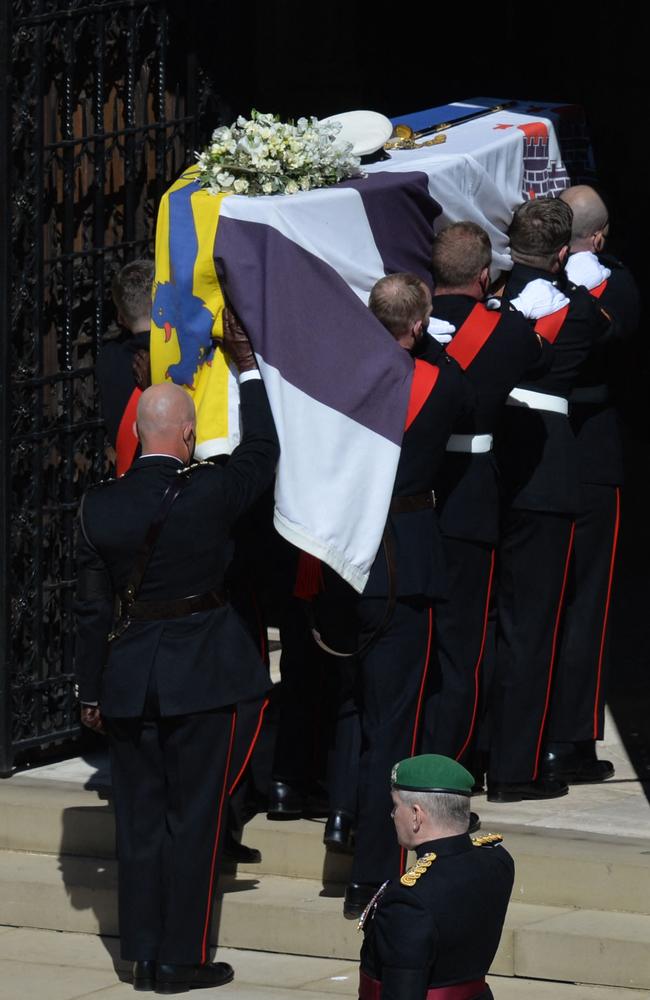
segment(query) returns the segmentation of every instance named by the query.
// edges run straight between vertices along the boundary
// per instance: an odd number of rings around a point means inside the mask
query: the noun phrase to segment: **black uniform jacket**
[[[451,428],[458,415],[473,406],[473,391],[458,365],[439,348],[435,367],[438,374],[432,390],[414,421],[404,433],[393,493],[396,497],[416,496],[436,491],[438,474]],[[417,596],[433,597],[444,596],[446,587],[443,550],[436,514],[432,508],[403,513],[389,514],[387,528],[393,539],[396,568],[396,596]],[[373,564],[363,597],[387,596],[388,592],[388,575],[384,548],[382,544]]]
[[[132,366],[135,354],[140,350],[149,350],[150,334],[147,332],[133,335],[126,331],[117,338],[102,345],[97,361],[96,372],[108,440],[115,447],[119,428],[125,409],[136,386]]]
[[[514,879],[514,862],[502,844],[476,846],[467,833],[425,843],[417,847],[418,859],[434,851],[436,857],[414,885],[391,882],[380,898],[376,909],[365,925],[365,938],[361,952],[361,970],[382,984],[381,1000],[424,1000],[428,988],[481,980],[486,975],[497,951]]]
[[[475,405],[472,411],[455,422],[452,429],[455,434],[492,434],[510,390],[524,379],[531,381],[546,373],[551,367],[553,348],[545,341],[540,342],[529,321],[508,304],[493,300],[497,308],[498,322],[476,355],[463,368],[476,393]],[[495,545],[497,540],[499,504],[497,467],[493,452],[475,454],[446,452],[438,480],[437,496],[440,527],[443,535]],[[457,327],[455,337],[476,306],[492,315],[485,305],[466,295],[447,294],[434,297],[432,315]]]
[[[596,301],[612,319],[612,333],[605,343],[597,345],[581,368],[575,387],[577,393],[602,390],[606,398],[593,402],[570,399],[570,422],[575,434],[578,447],[580,479],[584,484],[619,485],[623,482],[623,462],[618,413],[614,403],[619,384],[623,392],[629,385],[629,363],[627,342],[636,333],[640,319],[640,298],[638,288],[629,270],[617,258],[601,253],[598,260],[612,272]]]
[[[174,457],[141,456],[123,477],[95,487],[86,493],[79,517],[76,668],[80,701],[98,701],[105,716],[132,717],[141,714],[152,671],[163,716],[190,713],[223,706],[261,694],[268,686],[268,678],[253,643],[230,605],[166,621],[132,622],[122,636],[108,643],[113,616],[114,594],[123,590],[129,579],[137,551],[158,511],[165,490],[179,474],[180,464]],[[231,552],[230,527],[271,482],[278,455],[277,438],[264,386],[258,379],[241,384],[242,441],[225,465],[199,464],[180,474],[190,477],[170,509],[152,553],[138,596],[142,600],[172,600],[220,589]]]
[[[502,422],[495,443],[503,490],[506,501],[516,508],[568,514],[576,513],[579,505],[579,477],[577,448],[574,434],[567,417],[560,413],[520,406],[504,406],[502,413]],[[605,342],[611,334],[611,324],[596,302],[585,289],[569,283],[565,277],[520,264],[515,264],[507,281],[504,298],[508,300],[515,299],[528,283],[538,278],[552,281],[569,299],[568,314],[554,343],[553,359],[549,372],[534,381],[522,380],[519,387],[567,399],[590,352],[596,344]]]

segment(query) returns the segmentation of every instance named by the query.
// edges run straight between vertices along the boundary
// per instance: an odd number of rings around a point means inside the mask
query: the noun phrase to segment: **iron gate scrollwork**
[[[0,89],[3,147],[0,151],[0,271],[1,402],[0,563],[3,602],[0,608],[0,774],[9,774],[16,754],[73,737],[79,730],[73,687],[73,543],[77,505],[85,488],[104,477],[108,469],[103,428],[94,380],[94,364],[110,319],[110,280],[113,272],[131,258],[152,255],[155,209],[166,186],[190,160],[198,143],[201,113],[211,95],[207,77],[199,87],[191,55],[175,56],[170,70],[169,11],[164,0],[0,0]]]

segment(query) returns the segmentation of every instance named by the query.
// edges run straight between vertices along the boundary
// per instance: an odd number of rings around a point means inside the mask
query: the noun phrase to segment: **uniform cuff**
[[[239,372],[238,381],[240,385],[247,381],[254,380],[261,380],[261,375],[258,369],[253,369],[240,373]]]

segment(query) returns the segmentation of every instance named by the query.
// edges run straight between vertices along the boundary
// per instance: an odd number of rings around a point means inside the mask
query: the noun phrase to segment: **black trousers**
[[[209,960],[212,907],[215,890],[220,840],[223,832],[228,798],[244,768],[261,720],[261,704],[249,702],[239,710],[233,706],[194,714],[160,718],[150,710],[145,718],[107,720],[109,736],[117,837],[120,937],[123,960],[148,960],[185,964],[203,963]]]
[[[418,752],[419,726],[433,643],[433,608],[425,599],[406,599],[398,599],[389,627],[360,657],[362,746],[359,769],[358,823],[351,881],[362,883],[379,883],[398,876],[404,865],[405,854],[397,843],[391,812],[390,777],[395,763]],[[361,643],[377,629],[385,614],[386,598],[361,598],[358,604]]]
[[[329,745],[327,774],[330,811],[342,811],[355,819],[357,812],[359,765],[361,746],[361,727],[357,689],[359,671],[356,658],[338,659],[331,657],[330,674],[334,688],[331,699],[333,711]]]
[[[295,786],[308,788],[324,775],[326,768],[326,750],[328,739],[328,715],[325,703],[325,688],[326,682],[323,655],[312,638],[305,602],[296,598],[290,598],[285,602],[279,624],[282,647],[280,662],[281,677],[278,726],[273,761],[272,778]]]
[[[614,486],[598,485],[581,485],[581,510],[577,518],[560,647],[546,733],[547,740],[561,742],[585,741],[603,738],[606,684],[607,629],[611,593],[614,575],[620,516],[620,489]]]
[[[492,736],[490,751],[489,779],[494,782],[526,782],[537,779],[542,740],[549,707],[561,615],[574,530],[572,518],[568,515],[524,510],[510,510],[504,519],[498,556],[497,597],[498,620],[496,670],[491,692]]]
[[[448,599],[436,605],[436,645],[439,670],[427,698],[421,749],[423,753],[439,753],[464,762],[469,755],[478,719],[480,686],[488,623],[488,611],[495,559],[494,550],[481,543],[445,537],[444,542],[447,567]]]

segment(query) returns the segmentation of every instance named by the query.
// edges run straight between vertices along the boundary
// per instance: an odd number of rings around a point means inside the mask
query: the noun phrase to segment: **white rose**
[[[249,183],[246,179],[242,178],[238,178],[234,183],[233,187],[236,193],[241,194],[246,193],[249,187]]]

